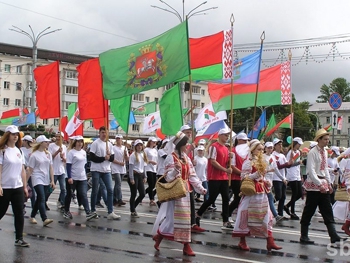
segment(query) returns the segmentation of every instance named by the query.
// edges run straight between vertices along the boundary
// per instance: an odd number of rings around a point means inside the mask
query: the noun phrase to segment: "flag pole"
[[[231,129],[230,136],[230,153],[232,152],[233,144],[233,139],[232,135],[233,127],[233,95],[234,77],[234,45],[233,30],[233,26],[235,21],[234,16],[235,15],[231,14],[230,23],[231,21],[232,44],[231,59],[232,60],[231,73],[231,88],[230,107],[230,131]],[[231,185],[231,180],[232,174],[229,174],[229,181],[228,183],[230,187]],[[229,168],[231,163],[231,162],[229,157],[229,164],[228,162]]]
[[[265,31],[263,31],[260,38],[261,42],[260,53],[260,59],[258,67],[258,72],[256,88],[255,98],[253,114],[252,130],[250,138],[253,139],[253,132],[256,119],[256,108],[258,95],[260,79],[260,70],[262,54],[263,42],[265,38]]]
[[[64,138],[64,136],[61,136],[62,130],[63,127],[61,127],[62,109],[61,105],[62,101],[62,97],[60,83],[60,76],[59,65],[59,61],[56,61],[57,65],[58,77],[58,84],[60,101],[59,104],[59,113],[58,126],[60,130],[60,135],[61,139],[59,145],[60,148],[62,148],[62,142]],[[36,117],[35,120],[36,122]],[[68,134],[67,135],[68,137]]]
[[[107,134],[106,141],[106,154],[108,154],[109,150],[108,146],[109,136],[108,118],[109,111],[108,110],[108,100],[107,103],[107,115],[106,112],[106,103],[105,98],[103,102],[104,118],[104,123],[106,130],[106,136]]]
[[[292,84],[292,77],[290,80],[290,104],[291,122],[291,158],[293,158],[293,143],[294,131],[293,133],[294,125],[294,120],[293,107]],[[292,70],[292,66],[291,62],[292,58],[292,53],[290,49],[288,53],[288,58],[290,65],[289,64],[290,70],[290,71]],[[291,71],[290,74],[291,76]]]

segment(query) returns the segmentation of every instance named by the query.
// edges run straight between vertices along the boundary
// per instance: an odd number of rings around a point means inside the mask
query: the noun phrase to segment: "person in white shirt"
[[[135,209],[145,196],[145,191],[144,184],[147,180],[147,176],[145,172],[145,167],[148,162],[147,157],[143,150],[143,144],[142,140],[138,139],[134,142],[135,151],[130,155],[129,162],[129,175],[128,182],[130,189],[131,193],[130,198],[130,207],[131,217],[135,218],[139,217]],[[136,200],[137,190],[140,194]]]
[[[33,138],[29,135],[25,135],[22,139],[22,147],[20,148],[24,157],[25,161],[25,166],[24,164],[25,169],[27,168],[29,160],[30,155],[32,152],[32,148]],[[32,191],[31,192],[31,196],[29,193],[29,196],[31,200],[31,207],[33,207],[35,202],[36,196],[35,192],[33,187],[31,178],[29,178],[27,182],[28,185]],[[27,198],[25,201],[26,202]]]
[[[66,175],[65,166],[67,150],[66,146],[63,144],[63,138],[64,134],[61,131],[57,132],[55,136],[56,140],[55,143],[50,143],[48,149],[52,156],[53,161],[54,177],[54,181],[55,185],[59,181],[60,190],[60,194],[57,203],[57,207],[60,209],[64,207],[65,199],[66,194],[67,194],[65,182]]]
[[[111,163],[114,159],[113,145],[107,140],[107,130],[103,125],[99,130],[99,138],[97,139],[91,144],[90,151],[91,166],[90,169],[92,177],[91,207],[91,212],[95,212],[96,201],[99,187],[100,177],[104,183],[107,190],[107,204],[108,214],[107,219],[112,220],[117,220],[121,217],[113,212],[113,192],[111,172]]]
[[[129,160],[129,156],[127,148],[124,146],[122,141],[123,137],[120,133],[115,136],[116,142],[117,143],[113,146],[114,158],[113,162],[111,164],[112,175],[115,181],[113,196],[114,196],[114,204],[118,205],[119,206],[124,206],[126,203],[122,200],[122,196],[121,183],[123,178],[126,173],[126,164]]]
[[[207,172],[208,160],[204,155],[205,148],[203,145],[199,145],[196,149],[197,155],[195,155],[193,163],[197,176],[202,183],[202,185],[207,191],[205,195],[204,196],[204,202],[208,200],[209,196],[208,185],[207,176]]]
[[[156,206],[156,204],[154,200],[154,190],[157,179],[157,170],[158,152],[156,147],[156,143],[158,142],[157,138],[153,137],[149,137],[148,141],[144,150],[145,155],[146,154],[148,162],[145,168],[146,173],[147,177],[148,187],[146,190],[146,194],[147,192],[150,200],[150,206]]]
[[[28,247],[31,245],[23,240],[24,219],[23,208],[23,201],[25,196],[28,197],[26,174],[25,175],[24,164],[25,162],[24,157],[20,150],[21,142],[18,127],[11,125],[5,129],[4,135],[0,138],[0,220],[5,215],[11,201],[12,210],[14,215],[15,239],[15,246]]]
[[[50,185],[52,191],[55,187],[54,178],[52,163],[52,158],[51,154],[47,149],[50,140],[43,135],[41,135],[36,138],[36,144],[33,148],[32,154],[29,159],[28,168],[28,176],[31,176],[33,185],[37,195],[37,198],[34,205],[32,209],[30,221],[31,224],[37,224],[35,217],[38,211],[39,210],[44,226],[46,226],[54,221],[47,218],[45,204],[46,198],[50,191]]]
[[[299,220],[299,217],[295,213],[295,205],[296,201],[302,197],[302,185],[300,171],[301,157],[301,153],[299,150],[300,146],[304,143],[300,137],[295,137],[293,140],[293,151],[292,149],[287,153],[286,159],[292,161],[292,166],[286,170],[286,178],[291,189],[292,193],[291,199],[284,207],[284,211],[289,215],[292,220]]]
[[[333,190],[334,190],[332,194],[330,194],[331,203],[333,204],[335,203],[335,199],[334,199],[337,186],[339,179],[339,171],[340,169],[339,164],[337,158],[340,154],[339,147],[335,146],[332,146],[331,149],[332,153],[330,157],[327,159],[327,163],[329,168],[330,179],[332,184]]]

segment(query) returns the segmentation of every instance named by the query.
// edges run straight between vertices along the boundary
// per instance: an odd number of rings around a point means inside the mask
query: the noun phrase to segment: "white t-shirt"
[[[301,181],[300,169],[300,165],[296,165],[289,168],[286,168],[286,177],[287,181]],[[293,151],[293,163],[297,163],[298,162],[300,163],[301,154],[299,150],[295,150],[297,151]],[[291,151],[289,151],[286,157],[287,160],[290,160],[291,156]]]
[[[32,151],[32,148],[21,147],[21,150],[25,160],[25,165],[27,166],[28,164],[30,155]]]
[[[20,150],[16,147],[11,148],[7,147],[4,151],[0,151],[0,163],[2,166],[2,180],[1,185],[3,189],[15,189],[23,186],[22,176],[22,170],[23,166],[25,163],[24,157]]]
[[[272,154],[275,158],[277,163],[278,162],[281,166],[282,165],[288,162],[284,154],[276,152],[275,150]],[[279,178],[274,172],[273,181],[282,181],[281,178]],[[284,178],[286,173],[285,171],[285,168],[281,168],[283,169],[279,169],[280,173]]]
[[[92,153],[99,157],[104,157],[107,155],[106,152],[106,142],[105,142],[98,138],[91,144],[90,151]],[[91,171],[95,171],[103,173],[110,173],[111,171],[111,163],[109,160],[105,160],[104,162],[98,163],[91,161],[91,165],[90,169]],[[108,140],[108,147],[110,155],[114,154],[113,150],[113,146]]]
[[[144,154],[142,151],[141,153],[133,152],[130,156],[129,160],[129,164],[132,164],[133,166],[133,170],[137,172],[142,174],[144,173],[144,169],[146,164],[144,161]],[[137,163],[136,157],[136,153],[138,156],[138,161]]]
[[[165,159],[161,156],[167,155],[167,154],[164,149],[159,149],[158,152],[157,169],[157,175],[164,175],[165,169],[165,164],[164,166]]]
[[[53,165],[54,175],[58,175],[65,174],[66,172],[65,168],[65,164],[62,160],[59,153],[53,159]],[[57,143],[52,143],[50,145],[49,143],[48,151],[51,153],[52,157],[57,150],[58,152],[59,146],[55,144]],[[65,159],[67,155],[67,148],[66,146],[62,144],[62,152]]]
[[[125,159],[124,157],[126,152],[127,157],[128,156],[129,156],[127,149],[125,152],[125,146],[120,146],[114,145],[113,148],[114,156],[114,160],[118,161],[119,162],[124,162],[124,164],[123,166],[115,163],[111,163],[111,166],[112,174],[126,174],[126,170]]]
[[[52,156],[50,152],[46,153],[44,152],[46,151],[34,151],[30,156],[28,166],[32,168],[33,172],[31,176],[32,180],[33,186],[40,185],[49,185],[50,183],[50,165],[52,165]]]
[[[198,178],[203,182],[203,181],[207,181],[207,170],[208,160],[205,156],[201,157],[197,155],[197,156],[194,157],[195,162],[196,160],[195,170]]]
[[[157,163],[158,159],[158,153],[156,148],[152,148],[146,147],[144,150],[145,153],[147,157],[148,161],[153,161]],[[152,164],[148,162],[148,163],[145,167],[145,171],[147,172],[151,172],[156,173],[157,171],[157,165]]]
[[[78,151],[76,149],[72,149],[68,152],[67,159],[67,164],[72,164],[71,169],[71,176],[73,180],[75,180],[82,181],[87,179],[85,169],[85,165],[87,161],[86,157],[86,153],[85,150],[81,149],[82,150]]]

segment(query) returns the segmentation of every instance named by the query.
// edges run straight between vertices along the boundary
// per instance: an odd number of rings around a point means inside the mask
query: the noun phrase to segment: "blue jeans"
[[[37,195],[37,197],[31,212],[31,218],[35,218],[36,215],[38,211],[39,210],[42,221],[45,221],[47,218],[45,204],[46,198],[49,194],[49,185],[35,185],[34,188]]]
[[[204,202],[208,200],[209,198],[208,183],[208,181],[204,181],[203,180],[202,185],[207,191],[207,192],[204,196]]]
[[[60,193],[58,201],[60,201],[61,205],[64,205],[65,203],[66,190],[65,183],[65,174],[60,174],[62,175],[54,175],[54,184],[56,184],[58,180],[60,188]]]
[[[88,200],[87,195],[88,186],[87,184],[87,180],[81,180],[83,181],[78,180],[74,180],[73,183],[73,185],[77,192],[77,197],[80,201],[83,206],[86,213],[87,214],[91,213],[90,212],[90,209]]]
[[[99,204],[101,201],[101,197],[106,205],[107,205],[107,192],[106,187],[104,183],[100,177],[99,182],[99,187],[97,195],[96,204]]]
[[[278,210],[278,215],[283,216],[283,210],[286,197],[286,185],[281,181],[279,181],[275,180],[274,182],[273,180],[273,185],[275,193],[275,198],[279,203],[278,202],[278,207],[277,212]]]
[[[31,176],[28,180],[28,184],[32,190],[32,195],[30,199],[31,199],[31,206],[33,209],[34,204],[36,200],[36,194],[33,186],[32,183]]]
[[[270,209],[270,210],[275,218],[277,216],[277,212],[274,206],[274,198],[271,192],[270,191],[267,195],[269,203]]]
[[[107,204],[108,214],[109,214],[113,212],[113,194],[112,181],[111,174],[109,173],[103,173],[95,171],[91,171],[92,177],[92,182],[91,203],[91,211],[94,212],[96,211],[95,207],[97,196],[99,186],[99,182],[100,178],[101,178],[105,185],[107,190]]]
[[[114,201],[118,202],[122,201],[122,198],[121,183],[123,175],[119,173],[115,173],[117,174],[113,174],[114,180],[115,180],[114,191]]]

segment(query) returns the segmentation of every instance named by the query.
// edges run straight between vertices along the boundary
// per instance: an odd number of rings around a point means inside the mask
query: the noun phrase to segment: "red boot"
[[[247,245],[246,242],[245,237],[241,237],[240,240],[239,245],[238,243],[238,247],[242,250],[246,251],[250,251],[250,249]]]
[[[350,220],[346,220],[341,229],[348,235],[350,236],[350,229],[349,231],[350,224]]]
[[[163,238],[163,236],[159,234],[158,234],[154,236],[153,237],[154,242],[155,241],[154,247],[158,252],[159,250],[159,246]]]
[[[277,250],[279,250],[283,248],[281,247],[276,245],[274,241],[274,239],[272,235],[272,232],[270,231],[268,231],[267,246],[266,246],[269,253],[272,249]]]
[[[191,248],[189,244],[190,243],[184,243],[183,252],[184,255],[189,256],[195,256],[195,254]]]

